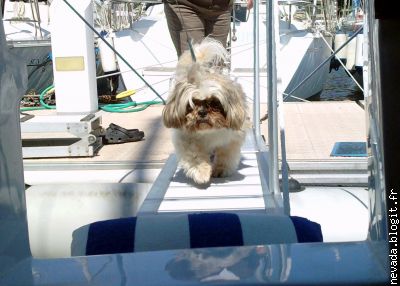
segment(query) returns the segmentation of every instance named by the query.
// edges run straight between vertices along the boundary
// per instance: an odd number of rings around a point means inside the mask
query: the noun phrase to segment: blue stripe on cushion
[[[302,217],[290,216],[296,231],[297,239],[299,243],[308,242],[323,242],[323,237],[321,228],[320,224],[314,222]]]
[[[89,228],[88,237],[86,248],[86,255],[107,254],[130,252],[134,252],[134,243],[136,220],[135,216],[130,218],[123,218],[111,220],[92,223]]]
[[[236,214],[224,213],[202,213],[200,214],[188,214],[190,237],[190,244],[191,248],[215,247],[230,246],[243,246],[243,239],[241,226],[239,218]]]

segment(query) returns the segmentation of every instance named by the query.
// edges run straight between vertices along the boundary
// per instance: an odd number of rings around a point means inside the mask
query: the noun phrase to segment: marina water
[[[344,101],[349,100],[354,101],[363,99],[363,93],[352,79],[341,66],[338,70],[332,69],[329,74],[327,82],[326,82],[323,90],[319,97],[309,99],[312,101]]]

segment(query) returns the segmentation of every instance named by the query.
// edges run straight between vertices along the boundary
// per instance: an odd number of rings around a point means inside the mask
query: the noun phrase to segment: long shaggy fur
[[[236,170],[240,160],[240,149],[245,137],[245,124],[247,117],[247,111],[244,93],[240,85],[222,73],[222,67],[227,58],[227,53],[222,44],[214,40],[207,38],[201,43],[193,47],[197,62],[193,62],[189,51],[185,52],[179,59],[173,84],[170,91],[169,98],[163,112],[163,121],[165,126],[174,129],[173,139],[176,152],[180,160],[180,164],[186,175],[197,183],[202,184],[209,182],[211,176],[218,177],[229,176]]]

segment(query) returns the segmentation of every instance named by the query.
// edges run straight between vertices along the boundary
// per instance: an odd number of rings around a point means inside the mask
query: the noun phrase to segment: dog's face
[[[246,114],[243,91],[240,86],[225,76],[220,74],[201,73],[199,77],[195,78],[188,77],[188,81],[177,82],[174,87],[163,112],[163,120],[166,127],[184,129],[191,132],[202,130],[213,129],[228,128],[237,130],[242,128]]]
[[[216,97],[212,96],[204,99],[199,99],[195,98],[187,104],[186,109],[186,120],[185,128],[192,131],[203,130],[213,128],[229,128],[228,123],[226,119],[226,113],[220,101]]]

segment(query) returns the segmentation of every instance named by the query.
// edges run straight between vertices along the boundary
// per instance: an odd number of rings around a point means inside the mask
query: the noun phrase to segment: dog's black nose
[[[198,115],[203,118],[207,116],[207,110],[203,109],[201,109],[198,111]]]

